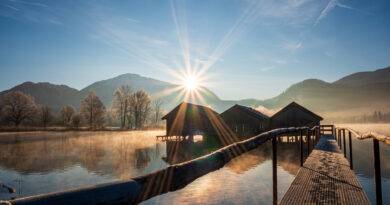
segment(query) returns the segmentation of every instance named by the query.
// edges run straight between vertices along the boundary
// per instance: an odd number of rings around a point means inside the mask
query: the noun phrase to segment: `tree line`
[[[375,111],[369,114],[358,115],[352,116],[348,116],[344,117],[342,116],[338,116],[329,120],[339,123],[389,123],[390,121],[390,112],[385,112],[377,110],[375,110]]]
[[[2,126],[13,126],[17,127],[24,126],[37,126],[45,128],[49,126],[60,126],[77,129],[82,126],[91,129],[102,129],[108,126],[118,126],[122,129],[143,129],[147,127],[157,127],[161,125],[161,118],[163,111],[162,106],[164,102],[160,99],[151,100],[151,96],[144,90],[133,91],[129,85],[120,86],[114,93],[111,105],[108,109],[94,92],[89,92],[87,96],[80,102],[79,110],[70,105],[63,106],[58,113],[54,113],[50,107],[45,105],[38,105],[33,97],[20,91],[13,91],[6,94],[0,100],[0,121]]]

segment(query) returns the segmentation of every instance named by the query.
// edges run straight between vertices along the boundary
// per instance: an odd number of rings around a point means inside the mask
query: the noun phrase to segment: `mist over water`
[[[11,195],[0,190],[0,199],[4,199],[14,197],[26,196],[63,190],[118,180],[127,179],[145,174],[166,167],[168,164],[161,159],[165,154],[165,146],[161,143],[156,143],[155,135],[162,135],[165,131],[133,131],[131,132],[85,132],[53,133],[43,132],[39,134],[32,134],[24,133],[5,136],[1,134],[0,151],[0,181],[16,189],[16,193]],[[30,140],[25,138],[30,135]]]

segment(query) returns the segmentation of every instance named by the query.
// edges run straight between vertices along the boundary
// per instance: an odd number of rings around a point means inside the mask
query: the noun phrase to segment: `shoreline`
[[[157,132],[166,131],[163,129],[127,130],[110,130],[104,129],[106,130],[59,130],[61,131],[55,130],[29,131],[7,132],[0,132],[0,144],[8,144],[24,142],[29,142],[45,140],[61,140],[69,138],[75,138],[92,136],[97,134],[112,133],[116,133],[121,134],[129,132]]]
[[[157,127],[134,130],[136,129],[122,129],[119,127],[107,127],[100,129],[90,129],[86,127],[77,128],[59,127],[49,127],[45,128],[39,127],[24,127],[20,128],[4,127],[0,127],[0,135],[5,134],[27,133],[34,132],[111,132],[113,131],[117,132],[138,131],[149,131],[165,129],[165,127]]]

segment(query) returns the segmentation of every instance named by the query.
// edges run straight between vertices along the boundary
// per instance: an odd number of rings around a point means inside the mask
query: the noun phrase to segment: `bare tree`
[[[71,121],[72,127],[78,129],[81,123],[81,118],[79,114],[74,114],[72,117]]]
[[[134,110],[134,96],[132,95],[130,99],[130,104],[126,114],[127,118],[126,116],[127,122],[127,128],[132,129],[136,128],[135,127]]]
[[[113,111],[112,107],[108,108],[107,107],[105,114],[105,121],[107,125],[111,125],[111,126],[115,125],[116,121],[115,120],[116,116],[114,110]]]
[[[52,119],[53,115],[52,117],[52,112],[50,107],[48,106],[41,106],[39,107],[40,121],[41,125],[45,128],[46,128],[48,124],[49,124]]]
[[[141,90],[134,93],[132,99],[132,110],[134,115],[134,119],[135,129],[139,129],[143,127],[150,113],[151,109],[150,105],[151,103],[150,98],[147,92]]]
[[[4,96],[3,103],[2,112],[4,117],[6,121],[12,122],[15,126],[19,126],[22,123],[28,120],[32,120],[34,117],[36,113],[37,109],[37,107],[34,100],[31,96],[18,91],[14,91],[9,93]]]
[[[105,107],[99,98],[94,92],[90,92],[81,103],[80,108],[80,113],[87,122],[88,123],[90,128],[98,128],[103,126],[104,122]]]
[[[153,125],[156,126],[159,124],[161,116],[162,116],[162,108],[163,102],[161,98],[158,98],[153,101],[152,102],[152,108],[153,112],[152,121]]]
[[[62,107],[60,113],[61,120],[63,124],[63,125],[68,126],[71,124],[72,117],[75,113],[75,110],[73,106],[72,106],[67,105]]]
[[[127,114],[129,111],[130,103],[132,94],[132,90],[130,86],[126,85],[123,85],[115,91],[112,106],[113,104],[113,109],[118,117],[119,117],[121,124],[121,128],[124,128],[126,124],[126,120]]]

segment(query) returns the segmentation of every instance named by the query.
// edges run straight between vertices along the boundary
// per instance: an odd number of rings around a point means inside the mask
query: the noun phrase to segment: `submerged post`
[[[304,162],[303,155],[303,145],[304,147],[303,140],[303,130],[300,130],[300,166],[303,166],[303,160]]]
[[[376,193],[376,204],[378,205],[382,205],[382,192],[381,181],[381,177],[380,158],[380,153],[379,140],[375,138],[373,138],[373,142],[374,162],[375,183]]]
[[[276,136],[273,136],[272,141],[272,168],[273,186],[273,204],[276,205],[277,205],[278,201],[277,200],[277,145]]]
[[[350,165],[350,169],[353,169],[353,156],[352,149],[353,151],[352,146],[352,134],[350,130],[349,133],[349,151]]]

